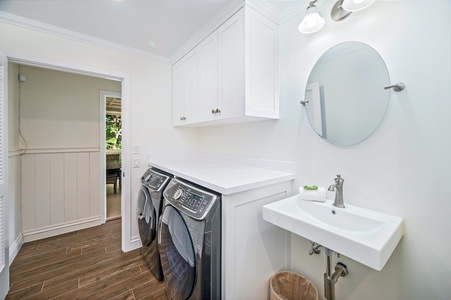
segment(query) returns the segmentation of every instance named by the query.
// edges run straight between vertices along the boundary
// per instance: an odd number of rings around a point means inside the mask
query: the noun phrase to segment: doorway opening
[[[123,143],[121,153],[123,158],[129,157],[130,153],[130,78],[130,74],[105,69],[101,69],[77,63],[56,60],[43,57],[33,56],[22,53],[13,52],[8,54],[8,62],[25,65],[45,68],[46,69],[57,70],[77,74],[112,80],[121,82],[122,119]],[[122,247],[122,251],[127,252],[136,248],[137,243],[131,236],[130,206],[129,202],[130,194],[130,176],[126,176],[130,171],[130,163],[128,159],[123,159],[121,164],[122,178],[121,202],[122,222],[122,236],[121,240]],[[100,219],[101,223],[105,222],[106,216],[101,206],[100,215]],[[104,190],[105,185],[103,176],[99,176],[100,184],[99,189]],[[99,164],[101,169],[105,169],[105,161],[101,158]],[[105,152],[104,147],[99,147],[103,154],[100,158],[105,156]],[[102,200],[100,205],[105,207]],[[100,126],[105,123],[101,122]]]
[[[115,96],[107,95],[105,100],[106,104],[105,121],[105,134],[106,164],[105,180],[106,182],[106,221],[121,218],[121,196],[122,182],[121,169],[122,131],[121,104],[121,98],[115,93],[111,94],[116,94]]]
[[[100,118],[101,122],[100,133],[100,144],[101,156],[104,162],[104,170],[102,174],[102,180],[104,188],[104,194],[102,205],[102,222],[122,217],[122,176],[123,158],[122,143],[123,139],[122,116],[122,98],[121,93],[101,90],[100,93]]]

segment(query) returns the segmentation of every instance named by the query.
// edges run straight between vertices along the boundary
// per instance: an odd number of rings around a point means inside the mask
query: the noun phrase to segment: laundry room
[[[172,2],[134,1],[93,1],[88,9],[85,1],[0,1],[0,32],[2,111],[0,132],[2,155],[0,173],[0,299],[268,299],[276,294],[272,280],[277,273],[286,271],[311,282],[313,299],[449,299],[451,288],[447,280],[451,264],[447,250],[451,247],[446,228],[451,203],[447,198],[447,174],[451,168],[450,118],[451,74],[451,3],[446,0],[364,1],[176,0]],[[121,92],[122,138],[120,176],[121,217],[108,221],[102,217],[105,168],[100,141],[100,91]],[[68,87],[55,72],[97,81],[75,90],[70,102],[62,102],[56,92],[64,94]],[[300,24],[315,11],[322,17],[317,25],[310,22],[307,30]],[[357,62],[356,50],[370,52],[363,62]],[[321,201],[301,201],[306,194],[320,197]],[[360,133],[356,140],[344,140],[354,132]],[[371,4],[362,9],[354,9],[358,2]],[[345,98],[335,99],[338,91],[346,91]],[[348,99],[359,99],[359,103],[349,105]],[[346,44],[346,51],[333,52]]]

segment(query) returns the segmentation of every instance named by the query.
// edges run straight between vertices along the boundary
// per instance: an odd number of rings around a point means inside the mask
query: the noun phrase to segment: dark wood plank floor
[[[126,299],[166,299],[166,292],[164,283],[158,281],[149,270],[143,258],[139,249],[124,254],[121,250],[121,219],[116,219],[103,225],[66,234],[24,244],[10,267],[10,290],[6,298],[7,300],[20,299]]]

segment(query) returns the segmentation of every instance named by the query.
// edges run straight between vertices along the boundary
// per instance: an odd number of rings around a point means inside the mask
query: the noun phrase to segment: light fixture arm
[[[352,12],[344,10],[342,6],[344,1],[345,0],[338,0],[333,7],[331,11],[331,18],[335,21],[341,21],[347,18],[351,13]]]
[[[309,2],[309,6],[306,8],[308,9],[312,7],[316,7],[315,6],[314,4],[319,0],[314,0]]]

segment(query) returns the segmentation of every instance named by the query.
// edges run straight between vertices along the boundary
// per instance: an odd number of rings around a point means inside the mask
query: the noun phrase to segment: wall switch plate
[[[138,144],[134,144],[133,147],[133,153],[135,154],[139,154],[140,152],[140,145]]]
[[[138,158],[134,158],[136,159],[133,159],[133,167],[135,168],[139,168],[140,166],[140,160]]]

